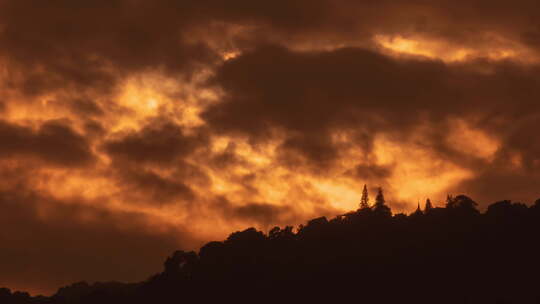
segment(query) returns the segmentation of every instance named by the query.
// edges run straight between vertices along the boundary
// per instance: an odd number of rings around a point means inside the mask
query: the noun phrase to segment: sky
[[[297,225],[313,217],[338,215],[358,208],[362,187],[367,183],[372,199],[378,186],[384,188],[386,200],[394,212],[411,212],[428,197],[441,207],[447,194],[468,194],[483,208],[494,201],[509,199],[529,204],[540,198],[540,13],[537,0],[494,1],[406,0],[296,0],[252,1],[244,0],[150,1],[134,0],[54,1],[0,0],[0,270],[0,286],[46,294],[74,281],[140,281],[159,271],[166,256],[176,249],[195,250],[207,241],[224,239],[231,232],[252,226],[265,231],[277,225]]]

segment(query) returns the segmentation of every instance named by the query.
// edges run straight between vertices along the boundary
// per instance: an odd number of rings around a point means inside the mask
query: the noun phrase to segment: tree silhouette
[[[424,214],[421,209],[420,204],[421,203],[418,203],[417,208],[411,215],[418,216],[420,216]]]
[[[198,257],[196,253],[192,251],[190,252],[186,252],[179,250],[174,252],[172,256],[167,259],[164,264],[164,270],[166,274],[174,275],[178,275],[182,274],[185,275],[189,275],[193,269],[194,265],[197,261]]]
[[[375,207],[385,205],[385,201],[383,191],[381,187],[380,188],[379,186],[378,191],[375,201]]]
[[[484,213],[480,213],[474,200],[464,195],[448,196],[446,208],[433,208],[428,198],[424,213],[419,204],[411,215],[393,214],[385,201],[383,190],[379,188],[373,207],[341,215],[329,220],[325,217],[315,218],[300,226],[295,233],[292,226],[274,227],[266,234],[254,228],[233,232],[223,241],[212,241],[201,247],[198,253],[178,250],[166,259],[163,271],[140,283],[92,283],[80,282],[61,288],[51,297],[32,297],[28,294],[0,288],[0,304],[74,304],[219,303],[277,303],[342,302],[349,301],[351,294],[343,290],[355,290],[354,296],[359,303],[439,303],[443,304],[466,303],[492,304],[497,303],[538,303],[540,292],[537,287],[537,275],[540,271],[540,246],[537,240],[540,233],[540,200],[531,206],[506,200],[491,204]],[[411,292],[419,282],[423,284],[422,292]],[[375,233],[358,233],[371,230]]]
[[[377,197],[376,195],[375,203],[373,207],[373,211],[378,215],[391,216],[391,211],[389,207],[385,205],[385,200],[382,188],[380,186],[378,189]]]
[[[477,209],[476,208],[478,204],[469,197],[465,195],[459,195],[455,197],[449,197],[449,201],[447,203],[447,209],[448,209],[464,213],[468,213],[475,214],[479,213]]]
[[[364,185],[360,202],[360,209],[368,209],[369,207],[369,199],[367,185]]]
[[[425,211],[427,213],[433,209],[433,206],[430,199],[428,198],[427,197],[425,204],[424,213]]]

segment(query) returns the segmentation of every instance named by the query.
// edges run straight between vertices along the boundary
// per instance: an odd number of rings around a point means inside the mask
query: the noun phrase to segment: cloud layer
[[[483,206],[505,198],[529,203],[540,197],[540,146],[537,131],[540,127],[540,12],[535,1],[470,1],[458,4],[453,1],[354,1],[304,0],[261,2],[245,1],[153,1],[125,0],[81,2],[62,0],[39,3],[23,0],[0,0],[0,203],[0,285],[48,293],[62,285],[79,280],[140,280],[159,270],[162,259],[174,249],[191,249],[251,224],[265,230],[275,225],[297,224],[312,217],[339,214],[357,207],[363,184],[385,187],[388,201],[395,211],[408,212],[428,196],[441,203],[447,193],[467,193]]]

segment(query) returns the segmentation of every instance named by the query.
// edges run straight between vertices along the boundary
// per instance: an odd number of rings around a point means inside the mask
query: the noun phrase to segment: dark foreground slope
[[[446,208],[435,208],[407,216],[401,214],[392,216],[385,206],[357,211],[328,221],[324,218],[314,219],[294,233],[292,227],[274,228],[266,235],[252,228],[231,234],[225,242],[211,242],[201,248],[199,253],[178,251],[166,260],[164,271],[139,284],[102,283],[91,285],[79,283],[60,289],[57,294],[49,298],[32,298],[25,294],[0,290],[0,303],[260,303],[307,303],[311,302],[402,303],[540,303],[540,201],[531,207],[506,201],[493,204],[484,214],[478,212],[473,201],[465,196],[459,196],[450,200]]]

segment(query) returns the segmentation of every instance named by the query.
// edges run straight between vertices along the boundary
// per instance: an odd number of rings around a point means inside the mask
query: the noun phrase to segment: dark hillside
[[[198,253],[179,251],[172,254],[164,263],[164,271],[138,284],[102,283],[91,285],[79,283],[60,289],[57,294],[49,298],[32,298],[22,293],[12,293],[7,290],[0,290],[0,303],[237,303],[302,303],[317,302],[338,303],[346,300],[361,303],[540,303],[540,245],[538,241],[540,230],[540,200],[530,207],[508,201],[495,202],[482,214],[476,208],[476,203],[466,196],[449,197],[446,208],[427,207],[408,216],[403,214],[392,215],[382,200],[375,205],[328,220],[323,217],[312,220],[295,231],[292,227],[274,228],[266,234],[253,228],[233,233],[224,242],[211,242],[202,247]]]

